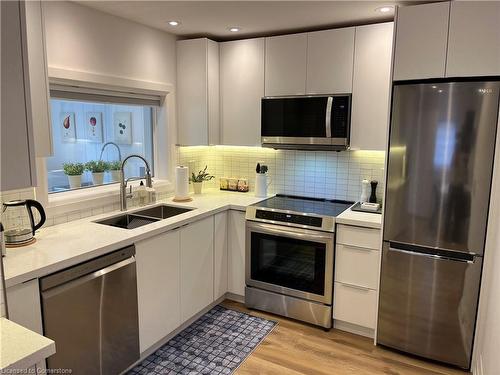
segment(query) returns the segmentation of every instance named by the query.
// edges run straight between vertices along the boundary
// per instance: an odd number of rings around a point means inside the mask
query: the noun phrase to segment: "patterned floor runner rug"
[[[276,322],[253,316],[218,305],[206,313],[135,367],[127,373],[131,375],[146,374],[232,374],[275,327],[278,323]]]

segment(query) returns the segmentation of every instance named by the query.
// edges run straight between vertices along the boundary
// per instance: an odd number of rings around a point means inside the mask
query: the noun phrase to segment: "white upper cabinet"
[[[220,72],[222,144],[229,145],[254,146],[260,146],[261,99],[264,95],[264,51],[265,45],[264,38],[253,39],[225,42],[220,44]]]
[[[47,157],[53,155],[52,140],[52,133],[49,102],[49,91],[46,50],[45,41],[45,31],[42,5],[41,1],[25,1],[26,12],[27,46],[29,72],[30,94],[36,157]]]
[[[389,122],[389,102],[391,86],[391,66],[393,31],[393,22],[356,27],[356,36],[352,98],[351,127],[351,139],[350,144],[352,149],[377,150],[386,150],[386,135]]]
[[[446,72],[446,77],[500,75],[500,1],[453,1],[451,4],[448,49]]]
[[[270,96],[293,95],[304,95],[306,87],[306,67],[307,45],[307,34],[296,34],[266,38],[265,42],[266,46],[265,51],[265,95]]]
[[[307,34],[307,59],[306,94],[323,94],[352,93],[352,88],[354,49],[355,27],[351,27],[324,31],[312,32]]]
[[[394,80],[406,80],[445,77],[446,49],[448,38],[449,3],[442,2],[402,7],[398,8],[397,17],[394,66]]]
[[[220,144],[219,105],[219,44],[204,37],[199,39],[177,41],[177,99],[178,145],[199,145]]]
[[[14,1],[1,1],[1,44],[2,48],[1,57],[1,116],[0,129],[1,133],[0,158],[0,191],[4,191],[30,187],[36,185],[35,153],[31,107],[28,58],[26,39],[26,18],[24,2]]]

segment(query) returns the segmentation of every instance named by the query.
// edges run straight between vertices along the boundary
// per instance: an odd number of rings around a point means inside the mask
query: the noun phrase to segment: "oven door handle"
[[[315,240],[332,241],[333,239],[332,234],[328,233],[322,234],[322,232],[316,233],[310,230],[304,229],[295,229],[291,230],[287,227],[278,226],[280,227],[278,228],[274,225],[260,224],[249,227],[250,231],[256,230],[260,232],[279,235],[289,237]]]

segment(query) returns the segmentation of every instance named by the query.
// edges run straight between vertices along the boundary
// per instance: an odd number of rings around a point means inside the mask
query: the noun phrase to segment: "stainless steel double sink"
[[[127,213],[96,221],[96,223],[127,229],[132,229],[136,228],[165,219],[193,210],[193,208],[187,208],[168,205],[163,204],[156,206],[132,212],[133,213]]]

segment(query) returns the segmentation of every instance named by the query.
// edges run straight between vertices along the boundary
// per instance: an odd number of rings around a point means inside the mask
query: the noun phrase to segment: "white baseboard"
[[[374,338],[374,330],[369,328],[364,327],[350,323],[342,321],[336,320],[334,320],[334,325],[332,326],[336,329],[344,331],[358,335],[370,338]]]
[[[228,292],[227,292],[225,296],[226,299],[244,304],[245,302],[245,297],[240,295]]]

